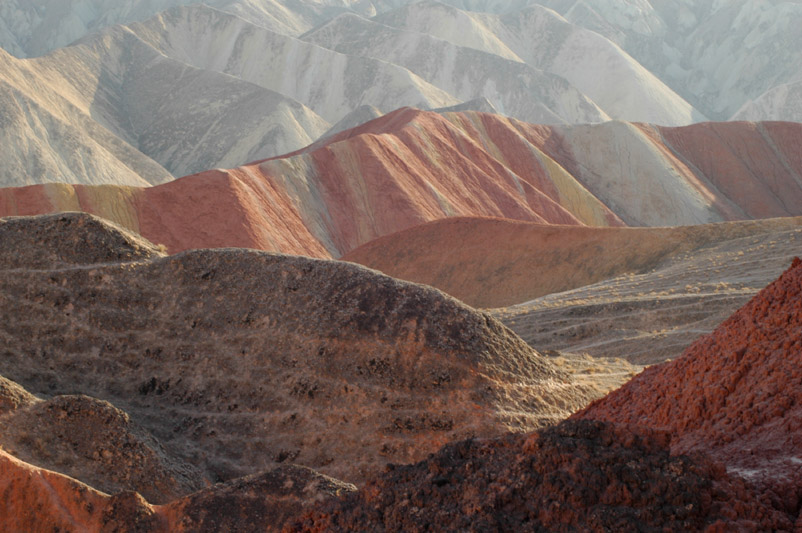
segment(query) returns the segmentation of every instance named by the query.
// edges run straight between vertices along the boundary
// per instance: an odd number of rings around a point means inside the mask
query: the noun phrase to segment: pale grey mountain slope
[[[335,123],[363,104],[373,106],[385,113],[403,106],[411,106],[425,109],[456,104],[459,100],[428,83],[404,68],[372,58],[346,55],[253,25],[238,17],[204,6],[191,6],[169,10],[143,23],[131,24],[130,30],[169,57],[199,68],[226,73],[285,95],[306,105],[329,122]]]
[[[597,32],[618,44],[648,69],[707,116],[715,120],[727,120],[745,104],[776,86],[796,80],[802,69],[802,2],[774,0],[604,0],[585,1],[541,0],[545,4],[561,13],[571,22]]]
[[[5,154],[0,163],[5,186],[47,182],[96,183],[148,185],[211,168],[236,166],[251,160],[279,155],[307,146],[328,129],[331,125],[300,103],[256,85],[220,73],[200,70],[165,57],[125,28],[118,26],[42,57],[20,61],[8,56],[2,66],[6,85],[17,79],[23,80],[7,91],[8,96],[0,101],[0,114],[17,118],[0,127],[0,133],[9,140],[0,149]]]
[[[344,131],[357,127],[374,119],[383,116],[383,113],[376,107],[368,105],[364,105],[355,109],[335,124],[324,134],[320,137],[323,139],[330,137]]]
[[[464,101],[486,97],[500,113],[528,122],[541,123],[582,123],[603,121],[609,118],[596,104],[562,78],[538,70],[522,63],[470,48],[458,46],[426,34],[398,29],[351,14],[341,15],[301,37],[305,40],[350,55],[365,55],[403,66],[433,85]]]
[[[748,102],[732,116],[730,120],[742,120],[751,121],[768,120],[802,122],[802,80],[794,82],[778,85],[767,91],[755,99]]]
[[[356,109],[346,116],[322,136],[321,139],[329,137],[346,130],[358,127],[359,126],[384,115],[380,110],[372,106],[365,105]],[[433,112],[440,113],[475,111],[497,114],[498,112],[486,98],[483,97],[451,106],[432,109]]]
[[[20,60],[0,50],[0,187],[32,185],[47,182],[101,184],[117,184],[147,186],[164,182],[173,178],[170,172],[91,118],[88,102],[57,72],[26,60]]]
[[[554,11],[537,5],[503,16],[465,12],[435,0],[425,0],[378,16],[374,20],[401,29],[424,32],[444,40],[525,62],[533,67],[564,78],[594,101],[613,119],[670,125],[683,125],[706,120],[705,116],[694,108],[617,45],[598,34],[570,23]]]
[[[434,109],[432,110],[438,113],[460,112],[471,111],[476,111],[486,113],[498,114],[498,112],[491,102],[486,97],[481,97],[452,106]]]
[[[354,9],[371,17],[377,11],[372,2],[341,0],[316,0],[312,2],[301,0],[3,0],[0,4],[0,46],[18,57],[39,56],[109,26],[145,20],[162,11],[178,6],[203,3],[237,15],[254,24],[280,32],[295,35],[299,34],[342,12]]]

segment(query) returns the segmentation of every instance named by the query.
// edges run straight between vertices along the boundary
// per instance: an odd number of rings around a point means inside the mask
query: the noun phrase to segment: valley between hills
[[[795,531],[802,528],[802,261],[802,1],[560,0],[5,0],[0,1],[0,499],[0,530],[12,532],[669,531]]]

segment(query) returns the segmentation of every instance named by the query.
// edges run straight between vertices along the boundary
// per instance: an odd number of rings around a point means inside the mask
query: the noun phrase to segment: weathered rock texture
[[[483,440],[469,440],[449,445],[419,464],[392,468],[357,493],[321,506],[285,531],[575,531],[702,531],[740,531],[790,529],[790,518],[754,496],[742,479],[728,475],[723,467],[704,456],[670,456],[666,434],[591,421],[569,421],[533,434]]]
[[[672,436],[672,454],[704,450],[726,465],[730,471],[753,481],[765,489],[787,510],[797,511],[801,500],[802,470],[799,463],[798,451],[802,437],[802,360],[802,262],[796,258],[791,267],[777,280],[762,291],[712,333],[698,340],[676,361],[649,368],[625,386],[580,412],[576,418],[606,420],[641,425],[668,431]]]
[[[787,220],[764,221],[767,232],[716,242],[693,251],[667,257],[653,270],[641,274],[627,273],[593,284],[560,293],[551,294],[514,306],[492,310],[493,314],[531,345],[545,352],[552,350],[563,352],[585,353],[597,358],[620,357],[637,364],[656,364],[677,358],[702,335],[711,332],[782,273],[799,251],[802,228],[782,229]],[[771,222],[782,222],[776,229],[771,229]]]
[[[599,228],[534,224],[500,219],[454,217],[411,228],[372,241],[344,255],[342,260],[355,262],[397,278],[433,286],[473,306],[495,308],[521,303],[549,294],[561,292],[627,274],[647,273],[671,258],[694,252],[706,246],[744,237],[802,227],[802,218],[791,218],[664,228]]]
[[[719,221],[802,215],[802,125],[789,123],[759,123],[700,124],[683,128],[668,128],[616,122],[584,126],[538,126],[495,115],[476,112],[438,114],[405,108],[324,140],[298,152],[228,170],[212,170],[150,188],[51,184],[0,190],[0,216],[29,215],[78,209],[106,217],[158,244],[165,244],[172,253],[195,248],[233,246],[323,257],[337,257],[376,238],[431,221],[454,216],[491,216],[538,223],[598,226],[663,226],[701,224]]]
[[[170,459],[194,466],[210,481],[227,480],[285,463],[301,464],[348,481],[360,482],[389,462],[413,463],[450,441],[471,436],[487,436],[510,430],[525,431],[555,422],[588,402],[591,395],[495,320],[429,287],[402,282],[352,264],[231,249],[201,251],[134,261],[118,261],[119,249],[79,265],[48,267],[40,260],[37,269],[0,269],[0,373],[35,394],[51,396],[83,394],[124,408],[130,419],[160,442]],[[104,230],[84,214],[42,216],[42,242],[78,239],[69,228]],[[3,239],[0,255],[15,256],[23,246],[29,254],[38,247],[30,240]],[[32,224],[28,219],[8,219],[5,224]]]
[[[245,477],[200,491],[162,506],[150,504],[136,492],[128,491],[109,496],[62,474],[32,466],[0,450],[0,490],[4,496],[0,504],[0,519],[5,531],[50,532],[57,530],[113,533],[172,533],[176,532],[211,533],[220,531],[259,532],[280,531],[285,522],[296,520],[311,506],[356,490],[354,486],[327,477],[305,468],[285,465],[263,474]]]

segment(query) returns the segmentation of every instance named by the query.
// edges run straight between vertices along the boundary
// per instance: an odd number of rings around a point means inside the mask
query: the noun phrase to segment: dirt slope
[[[649,272],[669,259],[720,242],[802,226],[802,218],[794,218],[669,228],[603,228],[552,226],[498,219],[468,218],[450,218],[405,230],[370,242],[345,255],[342,259],[374,268],[394,277],[434,286],[473,306],[488,308],[504,307],[528,301],[544,295],[566,291],[629,273],[639,274]]]
[[[651,367],[623,387],[579,413],[576,418],[607,420],[667,430],[673,436],[671,448],[673,453],[705,451],[725,464],[731,471],[768,489],[790,509],[798,509],[802,474],[797,452],[802,436],[802,375],[799,370],[802,351],[802,262],[796,257],[790,268],[711,333],[699,339],[676,361]]]

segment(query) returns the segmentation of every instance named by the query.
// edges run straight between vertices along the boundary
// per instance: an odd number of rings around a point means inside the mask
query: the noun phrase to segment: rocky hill
[[[667,431],[672,435],[671,449],[674,454],[704,451],[727,466],[729,471],[747,479],[766,490],[776,504],[789,511],[799,511],[801,470],[795,453],[800,437],[800,390],[799,359],[802,354],[802,328],[799,302],[802,295],[802,262],[796,257],[790,268],[716,329],[693,344],[676,361],[651,367],[623,387],[579,413],[576,418],[613,421],[650,427]]]
[[[323,504],[284,531],[336,531],[349,530],[378,531],[474,531],[665,530],[690,531],[789,530],[794,521],[752,493],[744,482],[705,456],[670,456],[666,434],[589,421],[569,421],[527,436],[465,441],[449,445],[419,464],[391,468],[359,492]]]
[[[137,490],[156,503],[185,493],[205,480],[215,482],[264,471],[284,463],[308,466],[350,482],[361,482],[389,462],[416,462],[449,441],[532,429],[556,422],[589,401],[596,393],[580,385],[492,318],[433,289],[396,280],[352,264],[242,250],[203,250],[167,257],[84,213],[6,220],[0,228],[3,239],[0,279],[3,347],[0,374],[10,381],[3,389],[13,410],[1,417],[3,448],[28,462],[67,473],[104,490]],[[109,243],[91,254],[70,251],[73,245],[88,241]],[[43,255],[24,267],[18,254],[35,255],[37,250]],[[138,481],[140,475],[153,481],[146,491]],[[115,470],[104,467],[108,461],[120,463]],[[51,242],[61,242],[61,249],[48,249]],[[157,470],[165,481],[154,486]],[[29,239],[15,238],[28,231]]]

